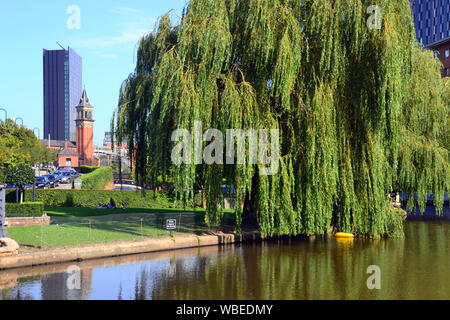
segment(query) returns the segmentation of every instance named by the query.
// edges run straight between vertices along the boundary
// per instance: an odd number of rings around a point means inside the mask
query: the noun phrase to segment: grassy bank
[[[204,223],[205,210],[191,211],[186,211],[179,209],[106,209],[49,207],[45,210],[52,219],[53,224],[49,226],[15,227],[7,229],[10,237],[16,240],[19,244],[24,245],[46,247],[73,246],[87,244],[137,240],[145,238],[155,238],[169,236],[171,232],[165,229],[167,219],[177,219],[177,230],[172,232],[174,236],[187,233],[203,234],[211,231]],[[230,210],[226,212],[223,226],[228,229],[232,229],[233,215]]]

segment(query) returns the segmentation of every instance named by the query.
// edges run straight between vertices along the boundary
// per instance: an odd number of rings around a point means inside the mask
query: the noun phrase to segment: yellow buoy
[[[339,232],[335,234],[335,237],[338,238],[354,238],[354,235],[350,233]]]

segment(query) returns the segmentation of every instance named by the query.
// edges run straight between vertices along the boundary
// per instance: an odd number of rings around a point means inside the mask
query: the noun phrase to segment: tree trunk
[[[258,207],[257,200],[257,193],[259,182],[259,173],[256,171],[252,179],[252,188],[251,193],[247,192],[245,197],[244,204],[242,221],[243,229],[258,229],[259,227],[257,212]]]
[[[206,196],[205,189],[206,188],[202,187],[202,209],[206,209]]]

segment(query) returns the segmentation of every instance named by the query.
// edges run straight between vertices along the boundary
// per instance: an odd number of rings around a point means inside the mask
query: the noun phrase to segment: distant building
[[[85,165],[99,166],[99,161],[94,155],[94,128],[93,111],[94,107],[90,103],[86,90],[83,90],[81,97],[77,106],[76,107],[76,118],[73,123],[76,123],[76,134],[75,141],[73,142],[66,140],[49,140],[47,139],[41,140],[42,144],[57,152],[57,158],[58,166],[77,167]]]
[[[57,154],[58,160],[58,167],[79,167],[80,163],[79,154],[72,149],[67,146],[68,142],[69,141],[66,141],[66,145],[64,149],[63,149]]]
[[[446,77],[450,76],[450,0],[410,0],[413,13],[417,39],[426,48],[437,51],[439,59],[443,62],[442,76]]]
[[[62,141],[66,140],[71,141],[76,141],[76,132],[75,121],[76,113],[75,108],[82,94],[82,59],[73,49],[69,48],[66,50],[43,50],[43,67],[44,97],[44,137],[49,139]]]
[[[73,151],[76,152],[77,150],[76,145],[73,143],[69,141],[59,140],[52,140],[45,139],[41,140],[42,144],[52,150],[58,152],[64,149],[64,148],[68,148]]]
[[[99,160],[100,166],[108,166],[117,165],[121,162],[123,168],[129,168],[131,164],[128,154],[128,144],[125,142],[118,144],[117,141],[114,141],[114,149],[113,146],[113,138],[111,132],[105,132],[105,134],[102,147],[96,147],[94,152],[97,159]],[[124,140],[127,141],[126,137]]]
[[[103,142],[103,147],[106,148],[112,149],[113,145],[113,140],[112,133],[110,132],[105,132],[105,134]],[[119,145],[116,139],[114,142],[114,149],[125,153],[128,151],[127,137],[124,137],[124,142],[123,142],[120,144]]]
[[[450,37],[450,0],[411,0],[414,17],[414,22],[418,41],[427,47],[431,44],[439,42]]]
[[[442,75],[444,77],[450,77],[450,37],[435,43],[429,45],[429,48],[436,51],[438,55],[439,58],[443,64]]]

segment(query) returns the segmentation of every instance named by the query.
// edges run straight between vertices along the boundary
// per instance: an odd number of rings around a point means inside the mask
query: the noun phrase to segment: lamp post
[[[15,119],[15,123],[17,124],[17,120],[21,120],[21,125],[23,128],[23,119],[20,117],[19,117]]]
[[[36,136],[35,131],[36,129],[38,132],[37,138],[40,139],[40,129],[36,127],[36,128],[33,129],[33,132]]]
[[[7,110],[4,108],[0,108],[0,111],[3,111],[5,115],[5,123],[8,118]]]
[[[0,238],[4,238],[6,237],[6,233],[4,227],[6,220],[6,204],[5,193],[4,185],[0,184]]]

